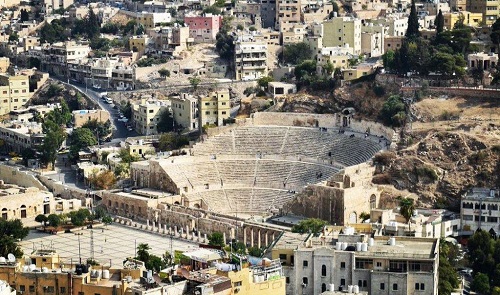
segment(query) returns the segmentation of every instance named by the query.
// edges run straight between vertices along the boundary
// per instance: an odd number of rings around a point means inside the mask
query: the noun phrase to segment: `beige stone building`
[[[174,96],[170,97],[172,113],[175,121],[178,126],[184,129],[191,130],[195,130],[199,128],[199,115],[198,100],[190,94],[186,93],[182,93],[178,96]]]
[[[336,17],[322,23],[323,29],[323,47],[352,47],[354,51],[354,54],[361,54],[361,20],[347,17]]]
[[[29,76],[25,75],[13,75],[4,74],[0,76],[0,116],[8,113],[12,110],[16,110],[21,108],[28,103],[30,98],[29,85]]]
[[[10,65],[10,59],[7,57],[0,57],[0,73],[6,73]]]
[[[23,149],[30,148],[35,148],[42,144],[45,136],[42,131],[42,127],[41,123],[31,122],[8,122],[4,123],[0,123],[0,137],[4,142],[8,150],[13,152],[20,153]]]
[[[132,116],[135,123],[135,128],[137,132],[143,135],[151,135],[158,134],[157,127],[161,117],[164,112],[169,111],[170,107],[170,102],[162,100],[147,100],[143,99],[140,103],[134,104],[132,106]]]
[[[488,26],[492,25],[495,22],[499,15],[500,4],[500,0],[467,0],[467,11],[474,13],[481,13],[483,16],[483,23]]]
[[[77,199],[62,199],[59,197],[54,197],[52,193],[40,190],[34,187],[25,188],[10,184],[6,184],[0,181],[0,198],[2,219],[7,220],[21,218],[33,218],[40,214],[59,214],[80,209],[81,205],[81,201]]]
[[[267,56],[268,52],[267,42],[237,42],[235,46],[235,60],[236,80],[255,80],[263,76],[266,76],[268,71],[267,62]]]
[[[72,112],[73,117],[74,127],[77,128],[92,120],[96,120],[97,122],[104,123],[108,121],[109,121],[110,117],[109,112],[105,110],[76,110]]]
[[[201,96],[198,103],[200,112],[200,126],[214,124],[218,126],[223,126],[223,120],[230,117],[230,95],[228,90],[223,91],[217,91],[209,93],[207,96]]]
[[[293,1],[285,0],[277,0],[276,3],[276,15],[275,20],[276,22],[275,27],[281,31],[285,31],[292,27],[292,26],[301,22],[301,13],[302,15],[301,6],[301,0],[291,0]]]

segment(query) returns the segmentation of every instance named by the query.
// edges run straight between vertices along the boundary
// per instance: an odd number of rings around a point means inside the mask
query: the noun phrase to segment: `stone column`
[[[227,233],[223,232],[223,242],[225,246],[226,244],[226,240],[227,242],[226,238],[226,234]]]
[[[254,245],[254,230],[255,229],[251,228],[250,233],[251,234],[250,241],[250,246],[253,247]]]
[[[167,230],[167,227],[165,223],[164,225],[163,234],[166,234]]]
[[[198,230],[198,242],[201,242],[201,231]]]
[[[247,239],[246,228],[243,227],[242,229],[243,231],[243,243],[245,244],[245,248],[247,244]]]
[[[154,231],[155,229],[155,221],[152,221],[152,226],[151,231]]]
[[[257,246],[260,250],[261,246],[261,229],[258,229],[258,235]]]
[[[149,227],[149,219],[147,219],[147,224],[146,225],[148,229]]]
[[[178,231],[177,230],[177,226],[174,226],[174,231],[173,236],[176,236]]]
[[[265,245],[266,247],[269,246],[268,236],[268,232],[266,230],[265,234],[264,238],[265,236]]]
[[[233,228],[231,228],[230,233],[231,233],[230,236],[231,240],[236,239],[235,234],[235,229]]]
[[[190,230],[189,225],[186,225],[186,239],[190,238],[189,237]]]
[[[204,243],[207,243],[208,241],[207,235],[205,232],[204,237]]]

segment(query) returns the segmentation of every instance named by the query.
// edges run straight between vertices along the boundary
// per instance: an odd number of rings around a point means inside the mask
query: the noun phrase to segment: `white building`
[[[480,188],[473,188],[462,197],[461,202],[461,210],[460,212],[462,231],[469,231],[473,232],[480,228],[487,231],[492,229],[493,231],[498,232],[500,228],[500,213],[499,209],[500,205],[500,192],[498,189]]]
[[[172,113],[173,117],[175,121],[178,126],[184,129],[190,130],[194,130],[198,129],[199,115],[198,103],[198,99],[187,93],[181,93],[180,96],[176,96],[170,97]]]
[[[268,71],[267,62],[267,44],[263,42],[238,42],[235,46],[235,58],[236,80],[254,80],[267,75]]]
[[[351,293],[364,292],[375,295],[390,294],[408,294],[437,295],[439,254],[439,239],[416,238],[406,237],[381,237],[369,238],[365,235],[355,234],[353,228],[344,228],[344,235],[337,232],[328,233],[316,238],[312,237],[299,245],[293,252],[293,267],[288,274],[291,290],[295,290],[296,294],[319,294],[328,290],[343,290]],[[280,251],[273,249],[273,257]],[[282,251],[287,254],[288,249]]]
[[[162,115],[165,111],[169,111],[170,107],[170,102],[162,100],[146,100],[142,99],[141,102],[132,105],[132,116],[135,123],[135,128],[137,132],[143,135],[153,135],[158,134],[157,126],[160,121]]]

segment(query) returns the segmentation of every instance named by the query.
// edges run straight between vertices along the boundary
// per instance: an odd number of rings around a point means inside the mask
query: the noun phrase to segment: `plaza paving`
[[[182,240],[173,239],[144,231],[119,225],[111,225],[104,228],[93,229],[94,243],[94,257],[102,264],[116,266],[121,265],[124,259],[134,256],[136,244],[147,243],[151,248],[150,253],[160,256],[171,249],[171,240],[173,250],[187,251],[198,249],[198,244]],[[40,233],[32,230],[26,239],[20,242],[20,245],[25,254],[30,254],[35,249],[55,249],[65,263],[77,262],[79,255],[78,239],[80,238],[80,242],[82,261],[84,261],[90,256],[91,248],[90,244],[91,236],[91,229],[87,229],[77,232],[80,234],[70,233],[63,233],[55,235]]]

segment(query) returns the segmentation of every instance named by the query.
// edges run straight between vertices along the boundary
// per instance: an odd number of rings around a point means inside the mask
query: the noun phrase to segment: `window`
[[[279,259],[282,260],[286,260],[287,259],[287,255],[285,254],[279,254]]]
[[[323,283],[321,288],[323,293],[324,292],[325,292],[327,288],[326,289],[326,285],[327,284]]]
[[[425,289],[425,284],[423,283],[415,283],[415,290],[417,290],[424,291]]]
[[[224,105],[226,105],[226,102],[222,102],[221,104]]]
[[[234,283],[234,287],[237,287],[242,286],[242,281],[237,281]]]
[[[226,111],[222,111],[222,115],[226,115]]]
[[[345,263],[346,262],[341,262],[340,268],[346,268]]]
[[[340,285],[343,286],[345,286],[345,279],[341,279],[340,281]]]
[[[286,277],[286,284],[289,284],[290,282],[290,278],[288,277]]]
[[[308,267],[308,261],[307,260],[303,260],[303,267]]]
[[[149,110],[149,113],[153,113],[154,110]]]
[[[398,289],[398,284],[396,283],[394,283],[392,287],[393,292],[394,291],[397,291]]]
[[[382,267],[382,263],[380,262],[376,262],[376,266],[378,267]]]
[[[324,277],[326,276],[326,265],[322,265],[321,275]]]
[[[210,114],[210,111],[206,111],[205,114],[208,115]]]
[[[307,277],[303,277],[303,284],[307,285],[308,283],[308,278]]]
[[[380,283],[380,290],[385,290],[385,283]]]
[[[54,286],[47,286],[46,288],[46,292],[49,293],[54,293]]]
[[[29,291],[30,293],[34,293],[35,291],[35,286],[34,285],[30,285],[29,287]]]
[[[19,291],[22,292],[26,291],[25,290],[25,285],[20,285],[19,287]]]

